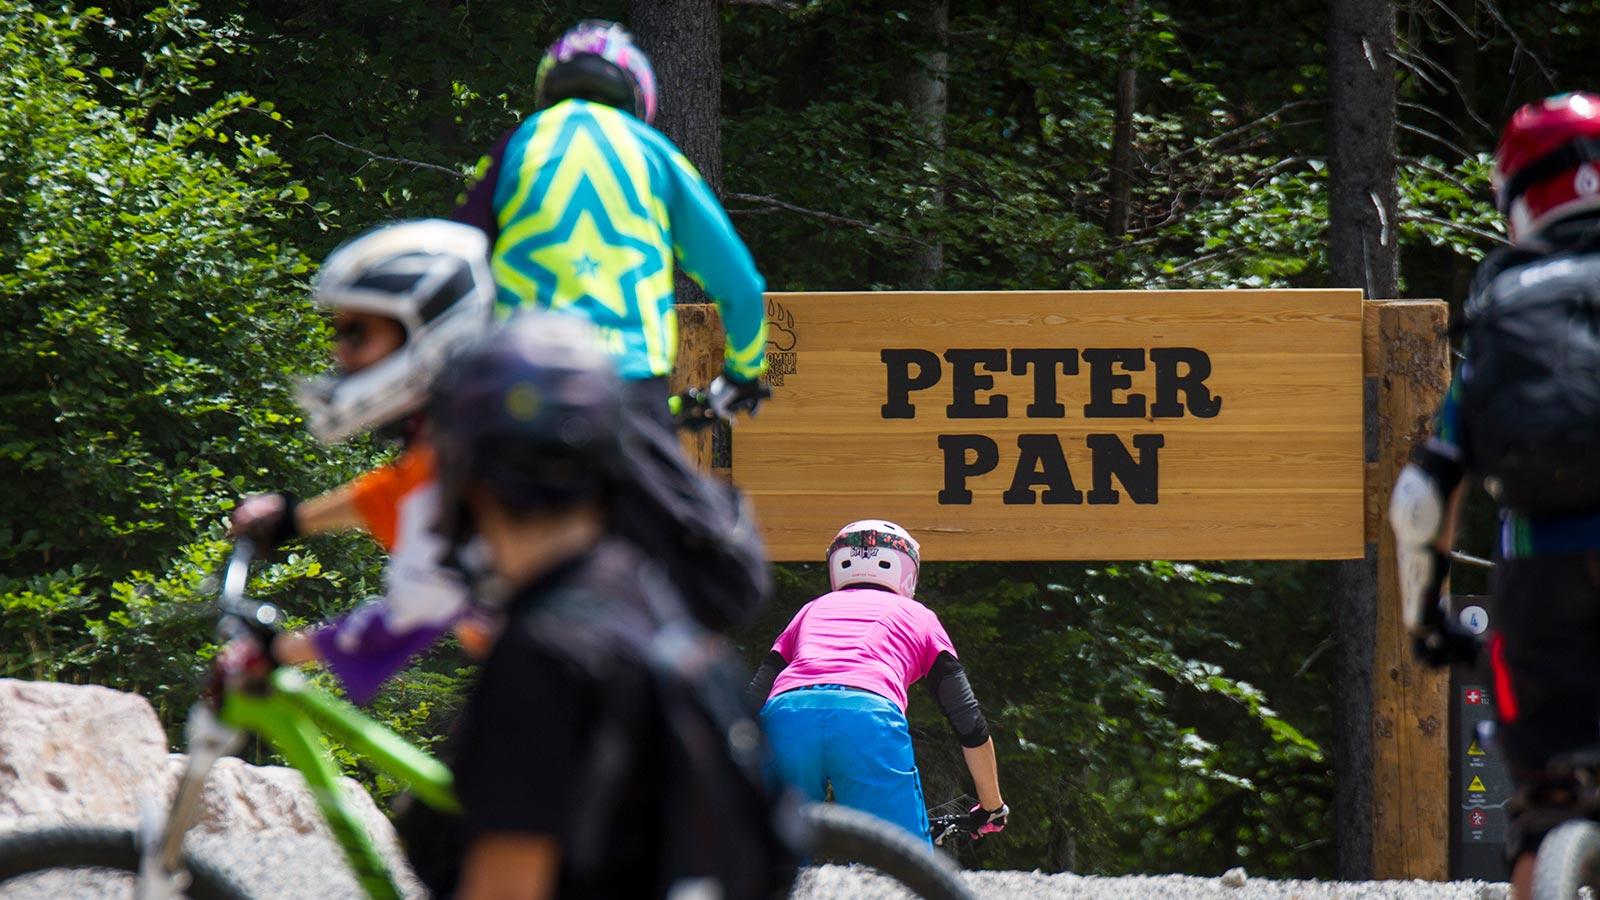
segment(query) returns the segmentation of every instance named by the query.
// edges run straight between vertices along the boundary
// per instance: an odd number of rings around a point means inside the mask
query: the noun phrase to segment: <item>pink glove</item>
[[[1009,806],[1003,803],[1000,808],[992,811],[984,809],[980,804],[973,807],[968,816],[964,829],[975,839],[987,834],[998,833],[1006,827],[1009,814]]]

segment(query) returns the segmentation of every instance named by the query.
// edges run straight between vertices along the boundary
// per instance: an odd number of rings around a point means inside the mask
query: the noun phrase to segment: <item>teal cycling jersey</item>
[[[765,370],[766,324],[762,277],[723,208],[694,167],[665,136],[622,110],[583,100],[565,100],[529,118],[500,141],[480,164],[480,178],[454,217],[484,229],[493,240],[492,263],[503,313],[527,304],[585,315],[627,379],[637,380],[670,374],[677,352],[678,332],[673,283],[675,262],[704,289],[718,307],[726,335],[723,370],[737,380],[752,381]]]

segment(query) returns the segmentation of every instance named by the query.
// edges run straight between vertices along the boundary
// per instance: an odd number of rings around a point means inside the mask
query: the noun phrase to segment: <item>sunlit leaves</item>
[[[188,2],[153,8],[142,21],[108,24],[96,10],[76,14],[14,4],[0,14],[0,238],[1,381],[8,405],[0,430],[0,534],[0,604],[28,613],[6,614],[0,674],[107,678],[130,686],[171,685],[193,667],[183,661],[209,634],[210,622],[162,618],[176,581],[216,565],[215,546],[198,559],[196,536],[217,531],[228,504],[246,489],[303,485],[329,453],[310,444],[288,392],[294,375],[322,368],[324,331],[303,290],[308,261],[280,236],[309,200],[259,130],[272,110],[241,91],[223,91],[186,114],[171,109],[176,97],[209,91],[205,61],[236,49],[234,24],[211,25]],[[144,39],[149,55],[137,73],[100,65],[87,48],[88,33],[107,28]]]

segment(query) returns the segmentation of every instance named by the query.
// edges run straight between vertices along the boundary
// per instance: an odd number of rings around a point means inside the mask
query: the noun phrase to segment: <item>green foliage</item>
[[[268,4],[208,3],[210,7],[239,10],[235,20],[251,51],[219,59],[213,77],[256,87],[295,128],[275,142],[311,195],[330,209],[315,223],[303,220],[292,230],[300,244],[319,257],[338,241],[377,222],[410,216],[447,215],[465,189],[467,173],[503,132],[533,110],[534,73],[545,45],[578,20],[595,16],[624,19],[626,4],[492,0],[439,4],[400,0],[287,0]]]
[[[0,674],[102,681],[180,694],[194,668],[186,656],[204,640],[210,622],[172,613],[171,603],[192,604],[194,580],[218,554],[203,541],[238,494],[267,486],[306,489],[312,476],[324,481],[357,462],[352,452],[329,453],[309,442],[290,396],[293,379],[320,367],[327,336],[303,289],[309,263],[280,233],[307,210],[306,193],[271,147],[272,108],[241,92],[224,92],[184,116],[169,112],[174,101],[210,87],[198,74],[233,46],[227,29],[212,29],[185,3],[173,1],[125,28],[92,9],[76,12],[12,3],[0,16],[0,305],[0,387],[8,401],[0,429],[0,567],[0,604],[7,626],[0,640]],[[136,74],[101,66],[87,48],[89,31],[116,32],[145,47]]]
[[[1447,248],[1471,260],[1481,260],[1488,250],[1505,240],[1504,220],[1484,198],[1488,195],[1491,161],[1487,153],[1450,163],[1432,158],[1417,159],[1400,169],[1400,208],[1402,216],[1402,233],[1408,237],[1422,239],[1432,246]]]
[[[1119,6],[1076,3],[1021,7],[951,3],[948,110],[942,144],[885,90],[898,45],[897,18],[831,4],[812,5],[809,16],[777,22],[750,15],[731,22],[726,134],[727,183],[744,195],[770,196],[829,217],[732,204],[772,286],[785,290],[900,289],[911,259],[930,247],[941,247],[943,264],[935,287],[954,290],[1142,288],[1302,287],[1324,284],[1327,210],[1325,145],[1317,128],[1322,82],[1320,35],[1308,27],[1325,13],[1321,5],[1198,12],[1185,4]],[[1407,247],[1430,245],[1469,262],[1498,240],[1481,156],[1456,165],[1428,151],[1403,160],[1400,234]],[[1128,67],[1137,73],[1125,233],[1111,232],[1115,76]],[[1308,32],[1291,45],[1282,40],[1285,19]]]

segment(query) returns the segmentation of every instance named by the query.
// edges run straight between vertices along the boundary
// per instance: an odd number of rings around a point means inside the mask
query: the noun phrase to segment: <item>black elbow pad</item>
[[[777,651],[771,651],[762,661],[746,690],[746,705],[750,711],[757,712],[764,706],[777,677],[787,665],[787,661]]]
[[[981,746],[988,741],[990,736],[986,720],[976,699],[961,663],[949,652],[941,652],[930,669],[928,681],[930,689],[961,744],[969,748]]]

